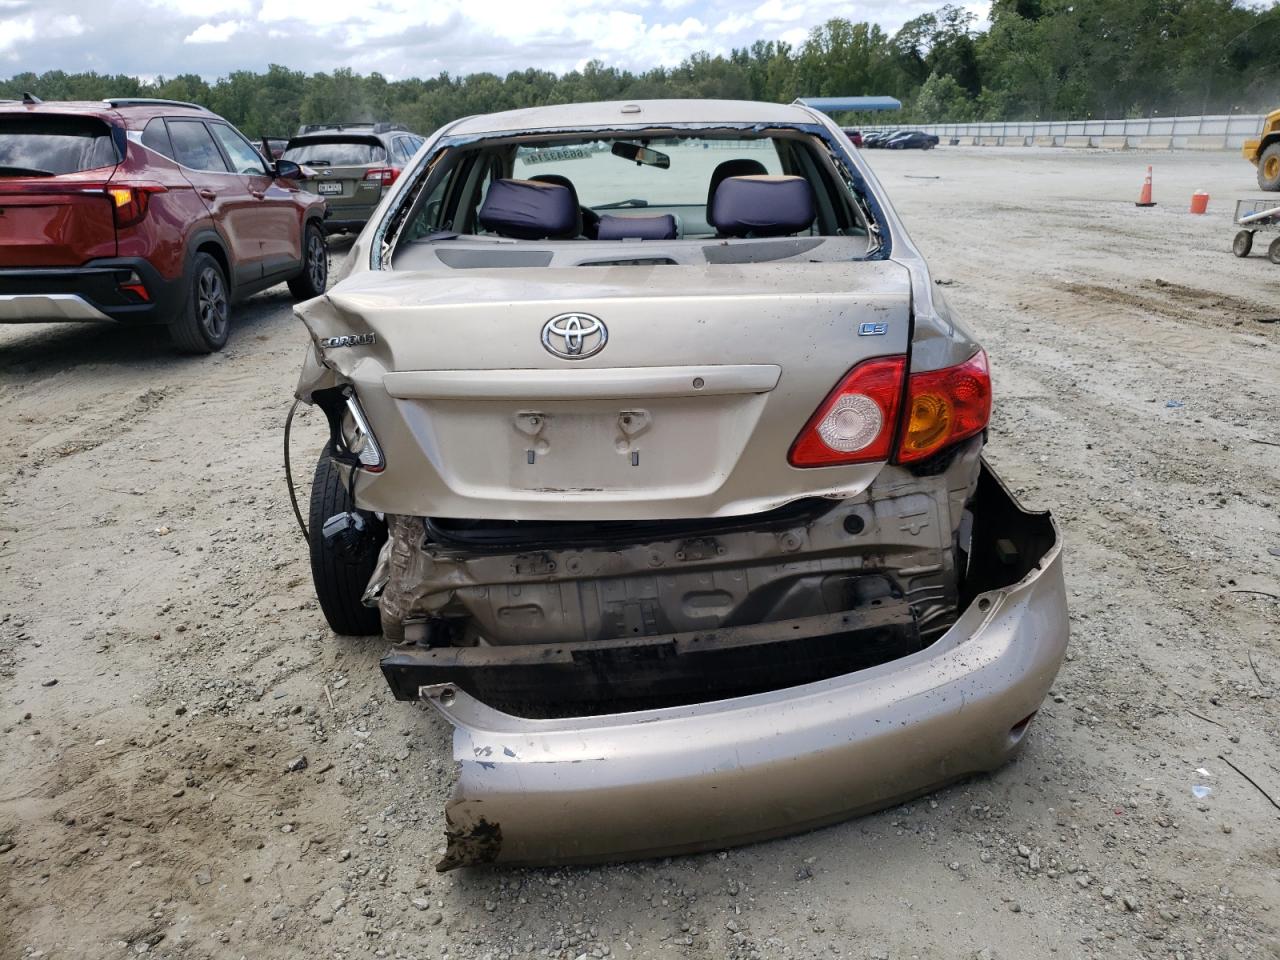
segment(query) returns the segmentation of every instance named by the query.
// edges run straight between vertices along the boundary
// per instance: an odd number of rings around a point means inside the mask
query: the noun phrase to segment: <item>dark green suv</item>
[[[307,190],[317,193],[327,201],[329,214],[325,222],[326,233],[359,232],[371,216],[382,196],[425,140],[402,125],[385,123],[304,124],[287,145],[282,158],[297,163],[311,174],[303,183]]]

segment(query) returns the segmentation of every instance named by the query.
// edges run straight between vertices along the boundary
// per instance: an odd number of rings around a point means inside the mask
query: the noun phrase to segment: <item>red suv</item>
[[[272,167],[232,125],[196,104],[140,99],[45,103],[27,94],[22,101],[0,101],[0,322],[91,320],[167,324],[177,347],[189,352],[215,352],[227,342],[231,302],[283,281],[297,299],[308,299],[324,292],[328,275],[324,199],[298,188],[299,166],[281,160]]]

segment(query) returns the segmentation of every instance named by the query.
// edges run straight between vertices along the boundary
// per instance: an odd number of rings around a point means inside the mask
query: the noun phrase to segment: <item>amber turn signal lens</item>
[[[920,460],[982,431],[988,425],[991,408],[991,384],[986,354],[980,351],[964,363],[939,370],[911,374],[908,380],[906,411],[907,422],[898,446],[897,462],[904,463]]]
[[[933,449],[943,442],[949,432],[953,416],[951,405],[945,396],[935,393],[925,393],[912,397],[907,428],[902,441],[902,450],[914,453]]]

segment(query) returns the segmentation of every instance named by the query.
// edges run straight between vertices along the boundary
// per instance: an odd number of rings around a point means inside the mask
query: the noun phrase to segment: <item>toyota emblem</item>
[[[565,313],[553,317],[544,324],[541,337],[544,347],[555,356],[570,360],[580,360],[597,354],[605,347],[608,337],[607,327],[599,318],[586,313]]]

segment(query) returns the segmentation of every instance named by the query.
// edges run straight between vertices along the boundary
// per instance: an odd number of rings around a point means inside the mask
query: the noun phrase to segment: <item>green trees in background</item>
[[[592,60],[583,69],[560,75],[532,68],[500,76],[488,73],[390,81],[380,74],[360,75],[347,68],[309,75],[273,64],[264,72],[236,71],[211,83],[194,74],[144,81],[123,75],[27,73],[0,82],[0,98],[13,98],[28,90],[46,99],[97,99],[106,96],[163,97],[202,103],[253,135],[291,135],[301,123],[369,119],[399,121],[424,134],[459,116],[535,105],[596,100],[671,97],[737,98],[787,102],[799,96],[888,94],[904,101],[903,122],[1108,117],[1263,111],[1280,106],[1280,3],[1256,6],[1245,0],[993,0],[988,29],[978,30],[974,15],[952,3],[910,21],[891,36],[874,24],[835,18],[814,29],[802,45],[763,40],[725,55],[696,54],[677,66],[632,73]],[[847,117],[849,123],[875,119]]]

